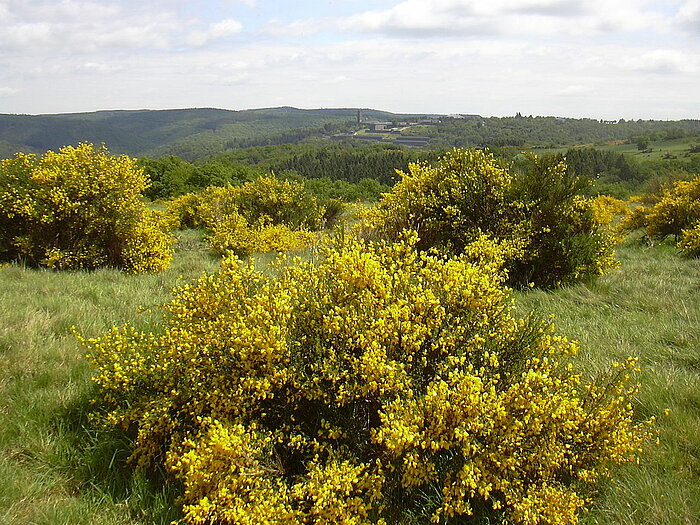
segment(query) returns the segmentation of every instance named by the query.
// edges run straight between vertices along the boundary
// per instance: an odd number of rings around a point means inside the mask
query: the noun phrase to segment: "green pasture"
[[[163,473],[134,474],[125,464],[129,445],[123,433],[95,427],[89,417],[91,392],[90,371],[70,327],[88,336],[98,335],[113,325],[129,323],[143,329],[153,329],[161,315],[158,305],[166,301],[173,286],[216,268],[218,261],[208,253],[197,232],[184,232],[171,269],[159,275],[129,276],[115,270],[65,273],[31,269],[19,264],[0,266],[0,524],[77,524],[144,525],[169,523],[180,516],[174,501],[179,487],[165,480]],[[621,268],[603,277],[552,291],[533,290],[514,294],[517,309],[524,314],[533,310],[544,316],[553,314],[560,333],[582,341],[578,362],[584,374],[599,374],[610,362],[632,356],[640,357],[642,387],[635,404],[640,419],[658,416],[658,444],[650,443],[638,464],[625,467],[601,487],[591,511],[581,518],[586,523],[617,524],[700,524],[700,260],[682,260],[671,246],[647,247],[631,240],[619,249]],[[273,258],[268,255],[258,260],[260,267]]]
[[[543,147],[530,148],[526,149],[539,155],[548,154],[566,153],[569,149],[576,148],[592,148],[626,154],[639,161],[656,160],[669,160],[673,159],[686,160],[690,157],[699,154],[690,152],[691,147],[698,143],[697,138],[689,139],[680,139],[651,141],[648,149],[640,151],[635,143],[626,141],[615,141],[579,144],[547,148]]]
[[[698,143],[697,138],[691,139],[680,139],[651,141],[647,150],[640,151],[635,143],[607,143],[598,147],[601,149],[627,154],[638,160],[684,159],[696,154],[690,153],[691,147]]]

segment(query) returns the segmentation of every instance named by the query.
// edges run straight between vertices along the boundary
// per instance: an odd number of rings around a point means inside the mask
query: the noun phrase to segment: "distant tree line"
[[[173,155],[154,159],[143,157],[139,159],[139,165],[150,178],[151,184],[143,193],[150,200],[167,199],[188,193],[197,192],[209,186],[239,185],[263,174],[262,170],[239,163],[225,163],[212,160],[196,166]]]
[[[615,140],[623,140],[635,143],[641,136],[653,140],[669,140],[700,135],[700,120],[660,121],[626,121],[622,119],[618,121],[601,121],[593,119],[583,119],[522,116],[518,115],[514,117],[471,117],[463,119],[451,118],[443,118],[439,124],[418,127],[409,132],[431,137],[431,147],[468,147],[479,146],[500,147],[507,146],[518,147],[549,146],[553,147],[574,144],[602,144],[606,141]]]
[[[657,192],[662,186],[666,186],[677,180],[689,180],[700,174],[700,157],[691,156],[686,159],[670,159],[648,160],[640,162],[629,156],[621,153],[591,148],[575,148],[558,157],[565,158],[569,168],[575,176],[593,177],[594,183],[586,193],[597,195],[605,194],[621,198],[627,198],[636,193]]]
[[[403,149],[392,145],[348,145],[319,141],[295,145],[289,144],[259,146],[228,151],[191,163],[173,155],[154,159],[142,157],[139,162],[151,179],[151,187],[144,193],[150,199],[166,199],[187,193],[199,191],[209,186],[239,185],[272,171],[278,178],[304,182],[308,190],[319,197],[350,201],[375,199],[398,181],[397,169],[406,173],[411,162],[435,163],[447,150],[431,150],[427,151]],[[576,176],[593,179],[594,183],[585,191],[592,195],[605,194],[624,199],[636,193],[653,191],[664,184],[681,179],[688,179],[700,173],[700,156],[690,156],[685,159],[667,159],[639,161],[622,153],[593,148],[571,148],[565,153],[547,154],[566,161],[570,171]],[[509,164],[519,153],[519,149],[498,146],[491,151],[505,164]]]
[[[198,192],[210,186],[240,185],[271,171],[280,178],[304,183],[308,191],[320,198],[332,198],[350,202],[358,200],[375,200],[395,182],[397,169],[406,170],[409,162],[418,161],[418,153],[401,150],[379,150],[371,147],[355,150],[344,150],[337,148],[328,151],[320,147],[310,146],[294,148],[287,145],[281,148],[252,148],[246,151],[248,155],[220,155],[196,164],[191,163],[173,155],[154,159],[143,157],[138,162],[151,180],[151,185],[143,194],[152,200],[167,199],[188,193]]]
[[[332,180],[343,180],[352,183],[356,183],[363,179],[374,179],[385,185],[393,185],[398,179],[396,170],[407,171],[409,163],[420,160],[429,161],[436,161],[441,152],[431,151],[414,151],[399,149],[378,149],[372,148],[351,150],[343,148],[318,148],[305,151],[273,164],[273,169],[277,171],[293,171],[305,178],[322,178],[326,177]]]

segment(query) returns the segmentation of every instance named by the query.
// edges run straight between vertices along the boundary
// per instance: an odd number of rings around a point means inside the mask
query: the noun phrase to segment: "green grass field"
[[[161,315],[157,306],[168,299],[170,289],[182,281],[215,269],[219,261],[208,255],[195,232],[186,232],[180,243],[172,267],[161,275],[129,276],[113,270],[61,273],[9,265],[0,268],[0,524],[167,524],[179,517],[173,500],[178,490],[159,475],[135,475],[124,464],[129,445],[118,432],[95,428],[89,419],[90,371],[71,330],[72,326],[89,337],[126,322],[144,330],[153,327]],[[700,260],[682,260],[670,246],[647,248],[631,242],[620,248],[621,269],[599,279],[549,292],[536,290],[515,293],[517,309],[524,313],[534,310],[543,315],[554,314],[560,333],[582,341],[578,362],[585,373],[596,374],[614,360],[622,360],[631,355],[640,357],[642,389],[636,402],[640,420],[658,415],[659,445],[650,444],[639,464],[623,468],[603,487],[590,513],[582,517],[585,523],[672,524],[700,524]]]
[[[599,148],[629,155],[638,160],[659,160],[666,157],[682,159],[686,158],[690,155],[696,155],[689,152],[691,145],[696,143],[696,140],[682,139],[677,139],[673,140],[666,140],[652,141],[648,149],[641,152],[635,143],[607,144]]]
[[[652,141],[648,149],[641,152],[635,143],[630,143],[626,141],[614,141],[606,143],[591,143],[557,147],[558,148],[532,148],[531,151],[539,155],[548,154],[555,154],[559,153],[564,154],[571,148],[592,148],[625,154],[638,161],[669,159],[678,159],[682,160],[687,159],[691,156],[699,155],[696,153],[690,153],[691,146],[697,144],[697,139],[683,139]]]

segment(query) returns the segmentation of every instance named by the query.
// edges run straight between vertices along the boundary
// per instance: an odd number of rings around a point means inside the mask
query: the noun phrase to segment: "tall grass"
[[[97,335],[112,326],[128,322],[142,328],[150,328],[161,315],[157,306],[165,301],[181,276],[190,278],[217,267],[218,261],[207,254],[195,232],[187,232],[179,245],[174,263],[168,271],[158,275],[128,276],[116,270],[62,273],[10,265],[0,268],[0,524],[97,524],[168,523],[177,517],[172,500],[173,489],[158,482],[158,477],[135,474],[124,468],[129,446],[118,432],[96,429],[88,419],[90,392],[90,370],[71,330],[72,325],[87,336]]]
[[[129,452],[127,439],[120,432],[96,428],[90,420],[90,371],[71,331],[72,325],[88,337],[125,322],[149,330],[161,315],[157,306],[167,300],[180,275],[187,280],[215,268],[219,262],[208,255],[195,231],[185,233],[170,270],[160,275],[129,276],[113,270],[67,273],[50,272],[11,265],[0,268],[0,524],[167,524],[179,517],[174,501],[178,489],[158,474],[136,474],[124,465]],[[555,314],[559,332],[581,341],[582,350],[577,359],[586,373],[597,374],[613,361],[632,355],[640,356],[642,389],[636,402],[640,419],[658,415],[659,445],[651,445],[638,464],[621,469],[610,482],[603,484],[592,511],[583,517],[585,523],[661,524],[700,523],[700,261],[680,259],[670,247],[643,248],[631,242],[620,250],[622,268],[602,278],[549,292],[531,291],[516,294],[516,305],[523,313],[533,310],[545,315]]]
[[[549,292],[531,291],[516,295],[518,308],[524,312],[532,310],[554,315],[559,332],[581,342],[581,351],[577,358],[580,366],[589,374],[601,373],[612,361],[624,360],[628,356],[639,356],[641,389],[636,401],[636,410],[640,419],[657,416],[658,443],[648,447],[639,463],[619,470],[611,481],[603,486],[592,510],[584,519],[584,523],[635,524],[700,524],[700,260],[682,260],[671,246],[644,248],[631,242],[619,250],[622,268],[602,278]]]

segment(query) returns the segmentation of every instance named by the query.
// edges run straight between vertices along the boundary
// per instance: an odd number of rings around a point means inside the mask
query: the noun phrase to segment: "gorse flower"
[[[620,227],[627,230],[633,230],[639,228],[645,228],[646,234],[652,239],[662,239],[667,236],[674,236],[678,242],[678,246],[685,255],[693,257],[700,256],[700,176],[690,181],[677,181],[671,186],[664,189],[660,195],[648,195],[639,198],[649,204],[645,206],[638,206],[622,221]]]
[[[310,262],[280,260],[276,278],[262,273],[232,257],[224,260],[219,271],[176,289],[159,333],[141,333],[129,327],[115,328],[97,339],[82,339],[95,370],[94,379],[109,422],[134,433],[132,460],[144,468],[162,464],[183,483],[183,509],[187,523],[371,524],[396,523],[409,516],[440,523],[468,515],[505,516],[520,524],[573,523],[588,501],[585,487],[607,473],[611,466],[634,460],[649,431],[648,423],[634,423],[630,401],[637,391],[629,373],[637,367],[634,359],[617,367],[598,382],[589,382],[573,371],[569,358],[578,348],[541,321],[514,317],[509,291],[504,288],[498,249],[490,256],[470,252],[452,259],[415,250],[416,233],[405,233],[396,244],[343,241]],[[484,247],[495,246],[487,237],[474,239]]]

